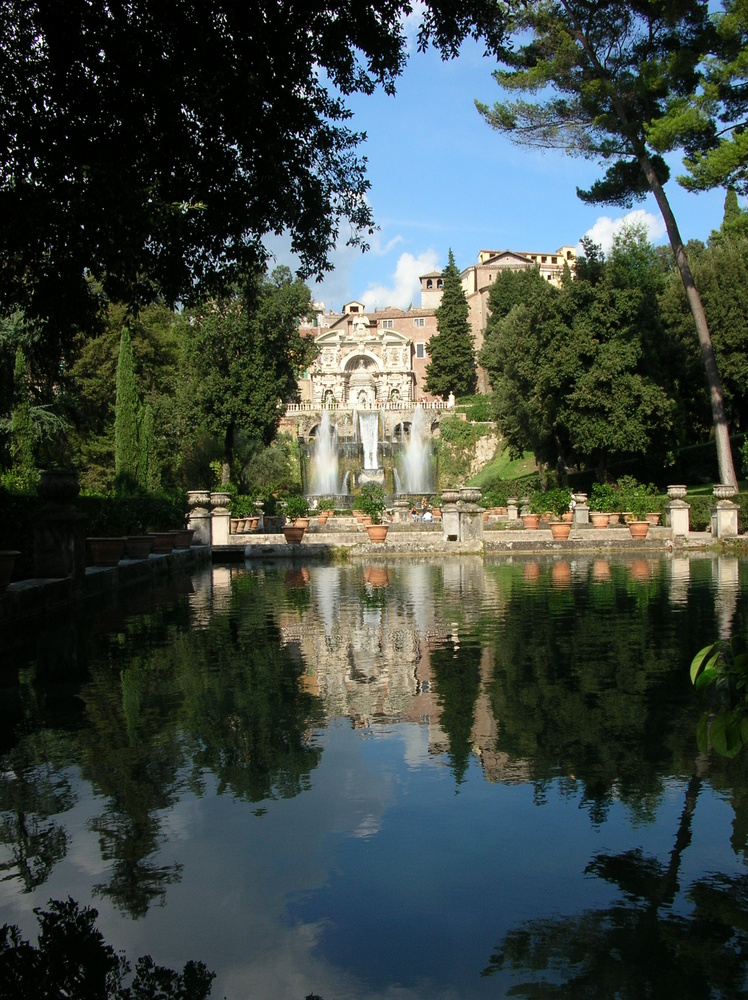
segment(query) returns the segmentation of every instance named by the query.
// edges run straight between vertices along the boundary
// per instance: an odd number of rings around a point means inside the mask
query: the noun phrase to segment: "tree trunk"
[[[663,188],[647,155],[640,152],[639,161],[662,214],[672,248],[696,327],[709,386],[720,479],[722,483],[737,487],[737,478],[734,468],[720,376],[707,321],[699,293],[696,288],[685,248],[674,216]]]

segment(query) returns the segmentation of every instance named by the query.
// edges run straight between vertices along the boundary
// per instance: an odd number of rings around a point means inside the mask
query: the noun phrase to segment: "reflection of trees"
[[[42,708],[36,699],[33,684],[34,674],[33,670],[22,673],[17,700],[13,698],[13,709],[8,708],[10,699],[4,699],[4,737],[15,732],[17,743],[0,757],[0,842],[9,846],[10,858],[0,864],[0,876],[4,880],[19,878],[25,892],[30,892],[46,881],[54,865],[65,857],[67,846],[67,837],[64,827],[52,818],[70,809],[75,801],[68,768],[72,760],[73,754],[69,738],[62,734],[55,734],[43,728]]]
[[[111,897],[117,905],[134,917],[144,916],[153,899],[163,899],[166,887],[179,876],[179,865],[161,866],[154,861],[163,840],[157,813],[175,803],[179,786],[179,773],[183,760],[172,704],[174,681],[166,656],[142,648],[147,641],[143,633],[136,639],[141,651],[120,674],[116,656],[92,666],[91,679],[81,692],[87,711],[87,725],[80,737],[84,755],[83,774],[107,800],[103,814],[91,821],[91,827],[98,834],[103,859],[113,862],[108,881],[95,886],[97,892]]]
[[[50,818],[72,807],[74,799],[68,776],[48,760],[42,760],[39,753],[41,741],[26,740],[2,758],[0,780],[0,841],[10,847],[13,860],[0,865],[3,880],[19,877],[26,893],[31,891],[46,881],[54,865],[64,857],[67,849],[67,838],[64,828]],[[49,750],[49,740],[43,741]]]
[[[272,612],[285,598],[281,580],[277,588],[248,574],[235,580],[231,613],[214,617],[210,627],[196,643],[195,636],[182,637],[179,644],[180,681],[185,694],[185,727],[192,743],[194,775],[207,768],[217,776],[219,791],[231,790],[232,794],[253,801],[277,797],[292,797],[308,787],[308,775],[318,764],[321,752],[309,736],[312,725],[322,720],[318,699],[302,690],[299,682],[305,667],[292,648],[282,648],[280,632]]]
[[[475,706],[481,683],[480,668],[482,652],[479,644],[451,637],[431,652],[431,665],[436,682],[438,702],[442,709],[440,724],[448,738],[450,764],[457,783],[461,784],[467,769],[472,749],[472,734]]]
[[[691,637],[714,611],[695,607],[675,623],[667,617],[667,594],[657,578],[644,584],[631,582],[624,567],[614,566],[610,582],[556,591],[529,587],[513,589],[494,643],[494,674],[488,690],[501,734],[497,748],[529,762],[530,774],[542,791],[542,783],[563,773],[581,782],[594,819],[602,821],[614,791],[634,808],[646,812],[652,796],[660,793],[662,763],[678,773],[691,768],[687,760],[693,749],[694,704],[683,669]],[[564,614],[554,614],[554,601],[564,601]]]
[[[125,987],[124,982],[130,971],[129,962],[109,945],[95,926],[97,911],[88,907],[81,909],[73,899],[63,901],[50,900],[49,910],[34,909],[40,925],[38,947],[23,939],[17,926],[5,925],[0,928],[0,988],[2,997],[62,999],[72,997],[78,1000],[144,1000],[157,997],[161,1000],[204,1000],[209,996],[214,976],[202,962],[188,961],[181,973],[155,964],[149,955],[138,960],[131,984]]]
[[[302,663],[280,647],[280,637],[272,616],[273,591],[248,576],[237,582],[231,608],[212,617],[207,628],[192,632],[180,620],[181,612],[132,626],[124,644],[119,637],[108,638],[82,694],[89,722],[81,737],[84,748],[84,774],[107,799],[105,811],[90,824],[99,835],[103,858],[113,863],[109,880],[97,888],[133,916],[142,916],[153,900],[163,898],[167,886],[179,877],[180,865],[159,865],[156,858],[163,843],[159,813],[174,803],[187,779],[199,794],[206,769],[216,774],[219,793],[228,790],[253,802],[272,796],[289,797],[308,787],[308,773],[316,766],[321,752],[309,739],[310,720],[315,717],[315,700],[298,689]],[[188,759],[191,763],[192,779],[183,778]]]
[[[601,996],[638,1000],[642,997],[667,1000],[675,996],[713,1000],[744,995],[748,962],[748,878],[718,875],[697,880],[687,895],[694,907],[690,916],[674,911],[673,905],[679,890],[679,873],[682,855],[691,840],[691,817],[699,790],[699,778],[690,781],[673,849],[666,865],[635,850],[615,855],[596,855],[585,871],[619,887],[623,900],[606,908],[577,915],[529,921],[510,931],[482,974],[488,975],[507,967],[525,974],[536,973],[532,981],[516,985],[508,992],[516,996],[598,1000]],[[548,973],[555,983],[537,978],[539,973]]]

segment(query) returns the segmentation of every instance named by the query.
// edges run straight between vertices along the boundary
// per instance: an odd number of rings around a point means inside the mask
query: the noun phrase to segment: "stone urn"
[[[678,484],[676,485],[669,485],[667,488],[667,495],[672,500],[684,500],[687,494],[687,485]]]
[[[17,550],[0,550],[0,593],[5,592],[11,580],[16,559],[21,553]]]
[[[459,499],[467,503],[476,504],[482,498],[482,490],[472,487],[462,487],[459,491]]]
[[[206,508],[210,506],[211,498],[210,492],[206,490],[192,490],[187,492],[188,504],[191,509],[196,508]]]
[[[225,511],[229,506],[232,498],[228,492],[220,491],[215,491],[210,493],[210,503],[215,510],[221,511]]]
[[[713,489],[713,496],[719,501],[728,500],[737,493],[737,489],[731,485],[725,484],[716,484]]]
[[[94,566],[104,566],[108,567],[117,566],[124,553],[126,539],[122,537],[90,537],[86,539]]]
[[[285,539],[288,544],[301,544],[306,530],[306,528],[290,524],[285,524],[282,529]]]
[[[460,489],[446,489],[442,491],[442,502],[445,504],[455,504],[460,498]]]
[[[381,543],[386,541],[388,529],[388,525],[384,524],[370,524],[365,526],[370,542]]]
[[[37,488],[38,495],[46,502],[61,505],[71,504],[79,495],[80,489],[77,471],[72,470],[58,469],[43,470],[40,474],[40,481]]]

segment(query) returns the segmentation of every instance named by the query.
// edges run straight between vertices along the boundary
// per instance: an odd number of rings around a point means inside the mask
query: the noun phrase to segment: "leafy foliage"
[[[735,757],[748,741],[748,655],[744,638],[735,635],[730,641],[718,641],[703,648],[694,656],[690,666],[691,681],[697,691],[709,704],[697,727],[698,746],[702,753],[707,754],[710,746],[724,757]]]
[[[365,483],[355,500],[355,506],[365,514],[371,517],[373,524],[380,524],[386,507],[385,496],[382,487],[376,483]]]
[[[189,961],[181,973],[155,964],[149,955],[138,960],[132,985],[125,986],[124,981],[131,968],[127,960],[108,945],[95,925],[98,912],[90,907],[80,908],[77,902],[69,898],[65,901],[51,900],[48,909],[34,908],[40,927],[39,941],[37,948],[22,938],[19,928],[7,924],[0,928],[0,977],[5,995],[19,997],[43,997],[55,1000],[71,997],[87,1000],[204,1000],[210,995],[213,975],[202,962]]]

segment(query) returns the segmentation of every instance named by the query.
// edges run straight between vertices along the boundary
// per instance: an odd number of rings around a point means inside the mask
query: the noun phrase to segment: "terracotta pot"
[[[16,558],[21,554],[19,550],[0,550],[0,593],[3,593],[7,588],[10,582],[12,576]]]
[[[328,515],[325,513],[321,513],[318,517],[318,524],[321,526],[325,526],[328,520]]]
[[[561,519],[564,522],[569,522],[569,523],[573,522],[573,515],[574,517],[573,511],[568,511],[562,514]]]
[[[610,563],[605,559],[596,559],[593,564],[592,573],[593,578],[597,581],[608,581],[611,577],[611,570]]]
[[[609,525],[614,525],[620,523],[622,517],[621,512],[609,512]]]
[[[650,512],[645,515],[646,520],[652,525],[656,526],[660,524],[661,514],[658,512]]]
[[[525,529],[537,529],[539,526],[540,518],[540,514],[529,514],[521,516]]]
[[[563,540],[568,539],[572,525],[571,522],[565,521],[559,522],[551,522],[550,526],[553,538]]]
[[[293,523],[295,527],[299,527],[305,529],[309,528],[310,524],[310,517],[299,517],[294,520]]]
[[[159,554],[172,553],[175,542],[175,536],[173,532],[152,532],[153,545],[152,552]]]
[[[609,523],[609,513],[594,512],[590,514],[590,520],[594,528],[600,529],[608,527]]]
[[[553,563],[551,574],[551,581],[553,586],[558,586],[565,587],[570,585],[572,578],[572,572],[570,563],[566,561],[562,561]]]
[[[388,529],[388,525],[380,524],[376,525],[370,524],[365,527],[371,542],[383,542],[386,540]]]
[[[630,520],[628,524],[630,532],[632,538],[641,539],[646,538],[650,526],[649,522],[645,520],[644,521]]]
[[[138,535],[134,536],[127,536],[125,540],[125,545],[124,552],[125,558],[132,559],[144,559],[148,557],[153,547],[153,538],[149,535]]]
[[[387,586],[389,582],[388,572],[386,568],[380,567],[366,567],[364,575],[364,581],[373,588],[382,588]]]
[[[642,558],[637,560],[633,560],[627,565],[632,579],[641,581],[650,579],[650,567],[648,562]]]
[[[524,566],[523,576],[525,581],[529,582],[533,582],[538,580],[540,576],[541,570],[540,564],[536,562],[528,563]]]
[[[125,537],[88,537],[87,541],[93,562],[94,566],[116,566],[124,554],[125,542]]]
[[[282,530],[287,543],[292,544],[301,544],[306,528],[293,525],[285,525]]]

